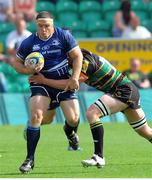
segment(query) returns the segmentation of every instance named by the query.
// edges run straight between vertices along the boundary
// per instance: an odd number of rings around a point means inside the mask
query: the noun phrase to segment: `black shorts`
[[[126,104],[128,104],[129,107],[133,109],[137,109],[140,108],[140,97],[139,92],[136,86],[132,83],[130,83],[116,87],[115,91],[112,94],[111,92],[112,96],[113,97],[117,99]]]
[[[31,97],[33,96],[40,95],[50,97],[51,100],[49,108],[48,108],[49,110],[57,108],[60,104],[61,101],[69,100],[74,99],[78,99],[76,93],[72,91],[66,91],[53,88],[43,85],[36,85],[38,84],[34,85],[33,84],[30,86],[31,92]]]

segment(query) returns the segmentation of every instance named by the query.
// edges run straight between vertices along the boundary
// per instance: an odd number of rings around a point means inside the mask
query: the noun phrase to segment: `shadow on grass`
[[[65,170],[66,171],[58,171],[60,170],[56,171],[58,170],[54,171],[55,170],[51,171],[50,168],[52,167],[48,168],[49,167],[45,168],[46,171],[45,172],[41,171],[40,173],[40,169],[42,168],[38,167],[35,167],[34,170],[30,171],[32,172],[26,173],[14,172],[10,173],[12,172],[6,173],[0,173],[0,179],[2,175],[3,176],[13,176],[26,177],[27,175],[27,178],[30,174],[30,176],[37,175],[51,175],[49,176],[57,174],[59,175],[60,173],[63,177],[65,173],[66,174],[70,174],[68,173],[73,174],[73,173],[76,174],[82,174],[84,171],[84,169],[90,169],[90,167],[86,168],[85,168],[81,166],[79,166],[73,165],[72,167],[70,166],[71,167],[67,166]],[[79,168],[82,167],[82,171],[76,171],[75,168]],[[72,171],[72,169],[67,172],[67,168],[74,168]],[[59,169],[62,167],[60,166],[56,166],[57,169]],[[88,171],[87,173],[92,173],[92,171]],[[92,170],[97,167],[92,167],[94,168],[91,168]]]

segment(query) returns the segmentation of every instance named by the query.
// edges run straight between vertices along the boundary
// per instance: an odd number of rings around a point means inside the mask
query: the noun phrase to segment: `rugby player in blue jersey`
[[[34,74],[40,71],[46,78],[56,79],[57,80],[70,78],[64,90],[57,89],[49,87],[48,86],[36,83],[30,83],[31,96],[30,101],[30,118],[29,123],[27,129],[27,154],[25,160],[19,169],[23,173],[28,172],[33,169],[34,165],[34,156],[35,152],[40,136],[40,127],[44,114],[46,113],[50,103],[50,100],[55,101],[59,103],[62,109],[66,119],[66,129],[65,129],[67,137],[73,148],[78,149],[78,138],[75,132],[76,127],[77,129],[79,118],[79,106],[78,102],[77,97],[74,91],[75,90],[79,89],[79,83],[78,81],[82,65],[82,59],[83,59],[81,51],[76,41],[73,36],[69,32],[58,27],[54,27],[53,22],[53,17],[49,12],[43,11],[36,16],[37,32],[33,34],[23,41],[20,46],[17,53],[17,57],[13,65],[18,73],[27,74]],[[34,69],[24,66],[25,57],[32,52],[40,52],[44,56],[45,62],[44,66],[41,70],[41,67],[37,67]],[[68,68],[69,70],[67,56],[70,56],[73,61],[73,71],[71,77],[69,75]]]

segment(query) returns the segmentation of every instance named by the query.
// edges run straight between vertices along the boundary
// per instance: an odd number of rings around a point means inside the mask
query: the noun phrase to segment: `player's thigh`
[[[133,123],[138,121],[145,117],[145,114],[143,110],[142,109],[142,108],[135,109],[129,108],[127,108],[124,112],[125,115],[129,123]]]
[[[104,95],[100,98],[93,104],[88,108],[86,115],[89,122],[91,123],[95,122],[96,119],[112,114],[123,110],[129,105],[127,105],[124,103],[120,101],[115,98],[114,98],[108,94],[106,94]]]
[[[129,108],[125,110],[124,113],[127,118],[129,123],[136,132],[139,132],[137,133],[149,140],[150,138],[151,140],[152,134],[152,130],[148,125],[146,121],[145,114],[143,110],[141,109],[143,108],[133,109]]]
[[[40,113],[39,112],[43,114],[47,112],[48,106],[49,108],[50,98],[46,96],[35,95],[37,96],[32,96],[30,99],[30,111],[31,115],[36,113]]]
[[[49,124],[53,122],[55,115],[56,114],[55,109],[51,109],[53,110],[47,110],[47,111],[44,115],[42,121],[41,125],[42,124]]]
[[[115,98],[108,94],[104,94],[106,95],[103,95],[100,99],[105,105],[108,109],[109,113],[111,114],[122,111],[123,110],[127,108],[128,106],[128,105]]]
[[[64,114],[64,115],[66,119],[66,120],[71,121],[77,121],[79,117],[79,104],[77,99],[70,99],[72,100],[61,101],[60,105]]]

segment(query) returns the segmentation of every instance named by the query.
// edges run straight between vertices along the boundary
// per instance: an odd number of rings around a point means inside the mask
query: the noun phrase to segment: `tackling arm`
[[[72,70],[73,70],[71,78],[76,79],[78,80],[79,78],[82,67],[82,64],[83,56],[79,47],[77,47],[69,53],[69,56],[72,61]]]
[[[38,75],[34,75],[29,77],[29,81],[32,82],[39,83],[37,84],[42,84],[58,89],[62,89],[64,90],[66,86],[67,82],[68,84],[69,79],[58,80],[50,79],[45,78],[40,72]]]
[[[65,90],[78,90],[79,88],[79,82],[78,82],[80,74],[82,68],[82,64],[83,56],[79,47],[78,45],[77,47],[75,47],[70,53],[69,51],[69,56],[72,61],[72,75],[67,83],[66,88],[65,86]]]

